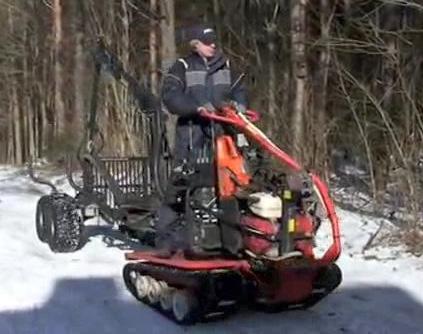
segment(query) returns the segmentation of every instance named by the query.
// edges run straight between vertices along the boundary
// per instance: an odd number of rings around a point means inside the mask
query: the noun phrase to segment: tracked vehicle
[[[210,122],[211,137],[202,149],[192,152],[190,160],[173,169],[170,150],[167,144],[163,115],[158,99],[147,92],[124,70],[121,63],[101,44],[95,55],[96,69],[91,107],[86,126],[86,132],[77,155],[82,173],[82,185],[78,185],[69,170],[67,178],[78,194],[74,197],[57,191],[53,185],[38,178],[31,172],[34,179],[52,186],[52,194],[41,197],[37,205],[36,222],[38,238],[56,252],[72,252],[83,245],[84,221],[95,214],[112,224],[117,224],[121,232],[151,247],[149,251],[131,251],[125,255],[128,262],[123,269],[123,280],[134,297],[179,323],[193,323],[215,317],[229,315],[245,304],[269,311],[311,307],[334,290],[341,283],[342,274],[335,262],[341,253],[339,223],[327,186],[316,174],[306,170],[291,157],[273,143],[254,123],[259,120],[259,114],[253,111],[240,112],[235,105],[222,106],[217,112],[204,112],[200,115]],[[102,155],[102,137],[96,125],[98,83],[104,70],[127,85],[148,124],[150,134],[147,138],[148,155],[141,157],[107,157]],[[154,246],[156,212],[163,202],[176,207],[180,214],[181,227],[190,246],[164,258]],[[331,244],[320,258],[315,253],[316,234],[323,218],[330,222]]]

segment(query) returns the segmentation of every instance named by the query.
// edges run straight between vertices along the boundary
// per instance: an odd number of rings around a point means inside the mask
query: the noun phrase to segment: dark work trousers
[[[161,249],[165,249],[173,251],[180,250],[185,250],[189,248],[189,242],[187,239],[187,231],[186,226],[183,222],[183,218],[179,218],[179,214],[167,203],[163,203],[158,211],[158,220],[156,226],[156,237],[155,244],[156,248]]]
[[[155,244],[158,249],[179,250],[186,250],[189,246],[189,242],[187,239],[187,229],[184,221],[183,212],[176,212],[175,210],[168,202],[164,201],[158,211],[158,219],[156,225],[156,237]],[[207,122],[197,119],[186,119],[182,118],[178,120],[176,130],[174,156],[174,161],[173,166],[174,170],[181,166],[184,162],[196,157],[196,152],[199,152],[205,145],[209,130],[206,128],[209,127]],[[168,184],[166,192],[172,191],[172,184]],[[169,182],[172,182],[172,177],[170,177]],[[183,215],[178,219],[180,213]]]
[[[174,153],[175,163],[177,165],[181,164],[184,161],[188,161],[196,156],[196,152],[205,146],[206,138],[210,136],[209,123],[207,120],[200,119],[199,117],[195,118],[182,118],[182,117],[178,119],[176,128]]]

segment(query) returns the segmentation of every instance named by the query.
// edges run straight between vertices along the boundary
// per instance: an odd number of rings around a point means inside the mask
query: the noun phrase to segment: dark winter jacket
[[[164,103],[170,112],[185,118],[190,118],[197,114],[197,108],[210,103],[217,109],[223,103],[232,100],[245,107],[247,103],[245,90],[243,84],[235,85],[232,90],[231,87],[238,78],[232,73],[227,60],[219,51],[217,54],[206,62],[202,57],[195,53],[190,54],[188,57],[178,59],[170,69],[164,80],[163,86],[162,97]]]

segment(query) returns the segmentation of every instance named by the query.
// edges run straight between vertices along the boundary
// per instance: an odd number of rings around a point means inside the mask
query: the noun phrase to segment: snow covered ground
[[[19,170],[0,166],[0,334],[130,333],[267,333],[355,333],[366,334],[399,333],[404,334],[423,333],[423,258],[414,258],[397,249],[377,248],[363,254],[362,250],[371,235],[378,227],[379,221],[338,210],[342,222],[343,254],[338,262],[344,274],[344,282],[333,294],[309,311],[293,311],[276,314],[267,314],[245,309],[229,319],[186,327],[178,326],[147,307],[140,304],[127,292],[121,278],[126,241],[119,239],[119,235],[93,222],[92,235],[83,249],[71,254],[53,254],[46,245],[39,242],[35,235],[34,219],[36,200],[47,191],[46,187],[35,185]],[[69,189],[59,177],[63,188]],[[107,242],[104,237],[105,232],[108,237]]]

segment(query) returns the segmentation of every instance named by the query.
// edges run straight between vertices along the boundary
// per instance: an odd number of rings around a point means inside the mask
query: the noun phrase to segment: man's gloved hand
[[[231,101],[233,102],[231,103],[237,112],[240,113],[245,114],[247,110],[246,106],[235,101]]]
[[[213,113],[217,111],[215,107],[214,107],[212,103],[208,102],[203,105],[197,108],[197,110],[199,113],[202,112],[213,112]]]
[[[238,105],[237,111],[240,113],[241,113],[245,114],[247,111],[247,109],[245,105],[239,104]]]

